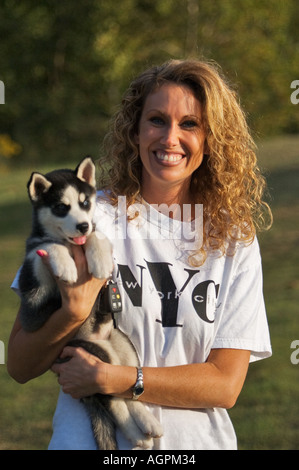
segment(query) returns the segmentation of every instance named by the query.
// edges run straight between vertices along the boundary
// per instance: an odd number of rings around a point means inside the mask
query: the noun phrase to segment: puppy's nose
[[[83,235],[84,234],[88,231],[89,227],[89,224],[86,222],[84,222],[76,225],[76,229],[80,231]]]

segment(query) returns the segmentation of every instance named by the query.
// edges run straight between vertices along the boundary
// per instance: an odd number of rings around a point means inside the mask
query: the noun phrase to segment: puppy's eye
[[[52,211],[56,216],[61,217],[65,216],[68,212],[70,208],[70,206],[63,203],[60,203],[53,205],[51,209],[53,210]]]
[[[80,203],[80,205],[83,209],[88,210],[90,209],[91,203],[90,205],[90,201],[89,199],[85,199],[84,201]]]

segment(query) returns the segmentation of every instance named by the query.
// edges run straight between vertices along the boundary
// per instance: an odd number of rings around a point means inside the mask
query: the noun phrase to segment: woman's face
[[[189,188],[192,173],[202,164],[205,144],[205,134],[203,130],[201,105],[189,87],[169,82],[163,85],[147,97],[141,116],[139,126],[139,134],[135,137],[139,147],[140,157],[143,165],[142,174],[142,189],[154,191],[162,188],[179,187]]]

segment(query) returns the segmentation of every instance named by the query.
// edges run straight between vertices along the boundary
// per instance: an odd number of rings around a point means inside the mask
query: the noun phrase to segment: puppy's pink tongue
[[[82,237],[77,237],[73,238],[74,243],[76,243],[78,245],[84,245],[86,241],[86,236],[80,236]]]

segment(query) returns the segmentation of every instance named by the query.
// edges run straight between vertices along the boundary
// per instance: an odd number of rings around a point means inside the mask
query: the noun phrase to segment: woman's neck
[[[141,194],[143,198],[148,204],[157,206],[159,211],[163,213],[167,214],[171,217],[177,219],[180,213],[182,215],[183,205],[190,205],[190,214],[193,214],[194,205],[192,195],[191,196],[189,185],[185,181],[183,185],[175,185],[171,186],[169,185],[165,186],[161,185],[151,186],[144,184],[142,186]],[[177,214],[175,213],[177,208]]]

